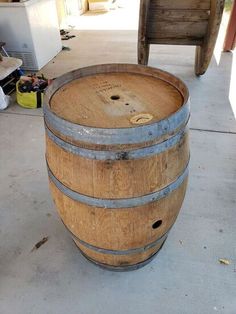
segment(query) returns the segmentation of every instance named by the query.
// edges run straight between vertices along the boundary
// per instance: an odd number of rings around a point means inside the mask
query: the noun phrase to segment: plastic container
[[[36,92],[33,91],[29,92],[25,92],[23,93],[19,91],[19,82],[20,82],[19,80],[16,84],[16,95],[17,103],[21,106],[25,108],[32,109],[38,108],[42,107],[43,101],[43,92],[38,91]]]

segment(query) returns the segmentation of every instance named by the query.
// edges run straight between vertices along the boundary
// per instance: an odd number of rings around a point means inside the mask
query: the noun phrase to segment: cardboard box
[[[89,10],[92,11],[109,11],[110,7],[112,1],[110,0],[89,0]]]

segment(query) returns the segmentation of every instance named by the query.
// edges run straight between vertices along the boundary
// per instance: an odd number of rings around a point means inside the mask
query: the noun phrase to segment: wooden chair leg
[[[149,54],[149,49],[150,45],[146,43],[139,42],[138,45],[138,63],[143,65],[147,65],[148,64]]]

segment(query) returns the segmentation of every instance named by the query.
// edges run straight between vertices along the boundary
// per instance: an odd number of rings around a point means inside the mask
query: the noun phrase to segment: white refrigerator
[[[12,56],[23,60],[23,64],[22,68],[28,70],[35,71],[39,70],[61,51],[62,46],[56,8],[55,0],[27,0],[29,1],[11,3],[5,2],[0,2],[0,41],[6,42],[6,46],[4,47],[11,57]]]

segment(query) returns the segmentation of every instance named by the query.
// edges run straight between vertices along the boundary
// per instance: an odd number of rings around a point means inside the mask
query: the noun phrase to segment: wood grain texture
[[[174,19],[171,23],[164,21],[158,21],[154,19],[151,19],[149,23],[148,38],[150,39],[154,38],[158,38],[162,39],[165,38],[169,38],[171,44],[171,38],[176,39],[180,39],[180,38],[184,39],[193,38],[197,40],[202,39],[203,39],[207,29],[207,24],[208,24],[207,20],[199,21],[174,21]]]
[[[167,9],[169,10],[163,9],[153,9],[151,13],[150,14],[150,20],[154,20],[158,22],[163,21],[172,23],[173,22],[192,22],[207,21],[209,18],[209,11],[207,10],[189,10],[191,9],[185,10],[180,10],[172,9],[174,10]]]
[[[104,74],[93,75],[75,80],[65,85],[54,94],[50,103],[52,111],[60,117],[66,120],[77,124],[95,127],[112,128],[133,127],[131,118],[142,113],[147,113],[152,115],[154,119],[150,122],[158,121],[165,118],[180,108],[182,104],[182,97],[178,90],[171,85],[158,78],[129,73],[110,73]]]
[[[138,52],[138,63],[143,65],[147,65],[149,56],[149,45],[147,35],[148,20],[150,0],[145,0],[147,1],[142,1],[140,2],[139,21],[138,43],[138,48],[137,46]]]
[[[201,39],[203,38],[190,37],[183,37],[175,38],[171,37],[155,38],[150,38],[149,41],[150,46],[151,44],[172,45],[183,45],[194,46],[201,45],[203,40]]]
[[[211,0],[211,7],[209,20],[207,30],[205,35],[203,44],[202,45],[197,47],[196,49],[195,62],[195,73],[197,76],[202,75],[205,73],[208,67],[212,57],[219,29],[222,17],[224,6],[224,0]]]
[[[117,209],[101,208],[87,205],[73,200],[65,195],[50,181],[50,187],[55,204],[59,214],[64,223],[71,232],[77,237],[87,243],[100,248],[114,250],[125,250],[142,247],[156,240],[166,233],[175,222],[183,201],[186,189],[187,178],[182,185],[176,190],[171,193],[166,197],[146,205],[130,208]],[[162,220],[161,226],[153,230],[152,226],[157,220]]]
[[[82,194],[98,198],[104,198],[111,199],[135,197],[151,193],[155,191],[159,190],[177,179],[177,178],[184,170],[188,162],[189,156],[188,135],[187,133],[178,144],[162,153],[152,156],[138,159],[126,160],[95,160],[82,157],[68,152],[62,149],[46,136],[46,157],[48,165],[54,175],[61,182],[65,185]],[[58,165],[64,165],[60,168]]]
[[[55,80],[47,89],[47,91],[44,97],[46,103],[51,105],[51,101],[56,91],[63,88],[66,84],[78,79],[82,78],[82,79],[100,74],[107,74],[109,75],[114,74],[118,74],[118,76],[125,73],[130,75],[135,74],[140,75],[144,78],[152,77],[167,83],[175,87],[180,93],[185,101],[188,96],[185,85],[176,77],[165,71],[155,68],[142,66],[138,66],[135,64],[121,64],[117,63],[115,64],[106,64],[86,67],[75,70],[65,74]],[[143,85],[139,86],[143,89]]]
[[[209,10],[210,8],[210,0],[174,0],[176,1],[170,0],[150,0],[150,10],[158,9],[179,10],[194,10],[192,9],[199,10]]]
[[[134,64],[104,64],[106,65],[101,65],[83,68],[65,74],[53,82],[53,84],[48,87],[47,92],[44,97],[45,102],[47,105],[43,107],[48,107],[48,111],[52,111],[50,107],[51,99],[57,91],[64,88],[65,84],[69,83],[69,82],[97,74],[113,73],[124,73],[137,74],[143,77],[144,81],[150,77],[152,78],[153,90],[157,89],[155,83],[160,86],[159,82],[167,83],[162,85],[173,91],[177,95],[182,97],[181,106],[187,102],[188,98],[188,92],[185,85],[176,77],[164,71],[154,68],[142,66],[138,66]],[[114,145],[112,144],[102,144],[96,145],[96,143],[92,144],[82,138],[76,139],[72,136],[64,135],[49,123],[47,123],[47,127],[55,134],[66,142],[71,143],[77,146],[97,150],[120,150],[137,148],[150,146],[168,139],[169,136],[174,134],[167,134],[145,142]],[[133,128],[138,126],[131,123],[131,119],[140,113],[134,112],[127,112],[125,108],[122,108],[124,114],[122,118],[128,126]],[[143,101],[142,106],[146,107],[146,103],[154,112],[158,102],[161,105],[160,99],[158,99],[158,94],[156,99],[150,99],[150,95],[148,95],[148,101],[144,99],[143,95],[140,96]],[[145,85],[140,84],[139,94],[143,92],[145,95]],[[63,113],[63,105],[60,98],[59,100],[59,104],[54,106],[62,109],[62,115]],[[73,119],[78,119],[81,115],[81,113],[77,111],[78,115]],[[95,118],[92,110],[90,119]],[[106,104],[102,104],[100,99],[101,108],[108,105]],[[122,102],[122,107],[130,107]],[[101,122],[96,118],[96,125]],[[171,104],[170,109],[173,109],[175,105]],[[154,119],[148,122],[148,124],[153,123]],[[152,90],[153,98],[156,94]],[[153,114],[154,118],[156,117],[155,111]],[[176,106],[176,111],[180,107]],[[73,109],[73,113],[78,109]],[[127,116],[127,121],[125,120],[125,116]],[[180,129],[176,129],[176,133]],[[133,103],[135,106],[134,98]],[[72,116],[69,112],[68,115]],[[174,100],[174,101],[176,105],[176,100]]]
[[[138,64],[147,65],[148,63],[150,48],[150,43],[148,40],[144,42],[139,42],[138,40]]]

